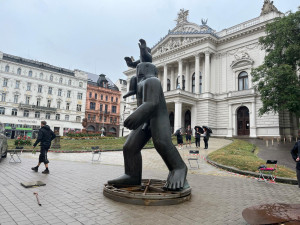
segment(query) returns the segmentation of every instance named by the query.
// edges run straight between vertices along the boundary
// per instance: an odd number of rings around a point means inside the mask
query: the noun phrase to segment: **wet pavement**
[[[211,166],[203,160],[207,153],[230,143],[229,140],[216,139],[210,138],[210,151],[200,149],[200,169],[189,170],[188,179],[189,183],[192,188],[192,200],[178,205],[166,206],[140,206],[124,204],[105,198],[102,193],[103,187],[107,180],[117,177],[123,173],[123,161],[122,152],[111,152],[103,153],[100,162],[92,162],[92,153],[75,153],[71,154],[53,153],[49,154],[50,166],[50,175],[42,174],[43,165],[38,173],[33,172],[30,168],[36,165],[38,156],[27,153],[21,155],[22,163],[9,163],[9,157],[0,163],[0,225],[11,224],[131,224],[135,225],[146,224],[166,225],[171,224],[247,224],[242,216],[243,209],[255,205],[269,203],[283,203],[300,204],[300,191],[298,186],[277,183],[271,184],[244,177],[232,175]],[[166,179],[168,173],[167,169],[156,151],[151,149],[142,151],[143,157],[143,178]],[[25,188],[21,186],[19,182],[39,181],[47,183],[45,187]],[[179,150],[186,162],[190,147]],[[38,206],[34,192],[38,192],[42,206]]]

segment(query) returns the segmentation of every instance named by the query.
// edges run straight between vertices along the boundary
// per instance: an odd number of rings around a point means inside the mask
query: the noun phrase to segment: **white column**
[[[205,53],[205,90],[203,91],[207,92],[210,92],[210,53],[211,52],[207,51]]]
[[[199,86],[200,80],[200,57],[198,53],[195,56],[195,93],[198,94],[200,93],[200,84]]]
[[[177,62],[178,60],[178,78],[179,76],[178,80],[180,85],[180,89],[182,89],[182,75],[183,71],[182,64],[182,59],[178,59]]]
[[[189,61],[186,61],[186,65],[185,66],[186,70],[185,75],[185,91],[191,92],[189,91],[191,91],[190,88],[190,72],[189,65]]]
[[[250,124],[250,137],[257,137],[256,130],[256,103],[254,99],[254,102],[251,103],[251,107],[250,122],[249,120]]]
[[[228,125],[228,132],[227,137],[232,137],[233,135],[232,119],[232,105],[229,105],[228,108],[228,122],[229,120]]]
[[[163,91],[166,92],[167,90],[167,79],[168,69],[167,64],[164,64],[164,68],[163,79]]]
[[[182,103],[180,102],[175,102],[175,107],[174,122],[174,133],[177,129],[181,128],[182,124],[181,121],[182,123]]]
[[[170,86],[170,90],[172,90],[176,89],[175,78],[175,68],[173,67],[171,67],[171,77],[170,84],[171,82]]]
[[[195,134],[194,132],[195,130],[193,128],[197,125],[197,105],[198,104],[194,103],[191,109],[191,128],[193,129],[193,136]]]

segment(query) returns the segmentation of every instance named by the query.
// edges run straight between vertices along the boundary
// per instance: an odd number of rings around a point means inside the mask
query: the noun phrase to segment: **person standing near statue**
[[[186,134],[186,148],[188,143],[189,143],[190,148],[191,146],[191,142],[192,130],[190,125],[187,126],[189,127],[187,127],[185,132]]]
[[[202,134],[205,146],[204,149],[208,149],[208,145],[209,135],[210,135],[206,127],[203,128],[204,132],[203,134]]]
[[[296,171],[298,183],[299,189],[300,187],[300,140],[296,142],[292,150],[291,149],[291,154],[296,163]]]
[[[195,140],[196,148],[198,148],[199,147],[200,149],[200,139],[201,135],[198,127],[196,127],[195,136]]]
[[[37,139],[33,146],[34,149],[38,143],[39,144],[40,142],[40,152],[38,165],[36,167],[32,167],[31,169],[36,172],[38,172],[38,169],[41,163],[44,163],[46,168],[42,173],[45,174],[49,174],[48,164],[49,162],[47,156],[48,151],[51,145],[51,141],[57,136],[54,133],[47,124],[46,121],[41,121],[41,127],[39,130]]]

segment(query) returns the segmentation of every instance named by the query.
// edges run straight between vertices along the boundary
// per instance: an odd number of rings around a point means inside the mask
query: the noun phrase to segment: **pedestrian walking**
[[[292,150],[291,149],[291,154],[296,163],[296,171],[298,183],[299,189],[300,187],[300,140],[296,142]]]
[[[193,133],[190,125],[187,126],[189,127],[187,127],[185,132],[186,136],[186,148],[188,143],[189,143],[190,148],[191,146],[191,139],[192,133]]]
[[[35,146],[40,143],[40,152],[38,165],[35,167],[30,168],[36,172],[38,172],[38,169],[41,163],[44,163],[46,168],[42,173],[45,174],[49,174],[48,164],[49,162],[47,156],[48,151],[51,145],[51,141],[57,136],[54,133],[47,124],[46,121],[41,121],[41,127],[39,130],[37,139],[33,146],[33,148],[37,147]]]
[[[181,149],[183,145],[183,142],[181,129],[178,129],[175,134],[177,137],[178,150],[179,149]]]
[[[198,148],[199,147],[200,149],[200,140],[201,134],[198,127],[197,126],[195,133],[195,140],[196,148]]]
[[[202,134],[205,146],[204,150],[205,149],[208,149],[208,142],[210,134],[208,131],[209,130],[205,127],[203,128],[204,132],[203,134]]]

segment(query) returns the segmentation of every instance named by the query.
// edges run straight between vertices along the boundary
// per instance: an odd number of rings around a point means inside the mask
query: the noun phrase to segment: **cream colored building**
[[[158,77],[161,81],[168,108],[171,126],[174,131],[181,127],[200,125],[206,125],[212,128],[214,136],[224,136],[229,137],[242,135],[252,137],[292,135],[297,135],[298,123],[296,117],[288,113],[272,114],[266,114],[261,117],[258,116],[258,111],[262,104],[259,94],[253,88],[251,73],[251,69],[257,67],[263,63],[265,53],[258,44],[259,37],[264,36],[266,24],[270,22],[275,18],[282,15],[269,0],[265,0],[260,16],[220,31],[216,31],[208,26],[207,20],[203,20],[201,25],[188,21],[188,11],[182,9],[178,14],[176,27],[168,31],[167,35],[160,40],[152,49],[153,62],[157,67],[159,71]],[[136,100],[131,96],[127,101],[127,115],[136,109]],[[129,69],[123,73],[128,77],[127,84],[131,77],[136,73],[134,69]]]

